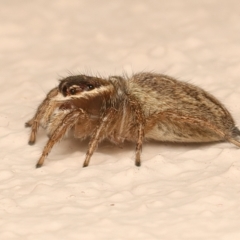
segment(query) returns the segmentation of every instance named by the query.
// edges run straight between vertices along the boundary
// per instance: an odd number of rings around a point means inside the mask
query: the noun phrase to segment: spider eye
[[[77,94],[76,93],[76,89],[75,88],[71,88],[69,91],[71,95]]]
[[[91,90],[94,89],[94,86],[90,84],[88,85],[87,86],[87,90]]]

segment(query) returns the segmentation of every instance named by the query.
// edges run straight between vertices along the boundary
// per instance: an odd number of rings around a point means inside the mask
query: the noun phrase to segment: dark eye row
[[[71,88],[69,91],[69,92],[71,95],[75,95],[77,92],[76,88]],[[90,84],[86,86],[86,90],[89,91],[95,88],[94,87],[94,86]]]
[[[94,86],[90,84],[88,86],[87,84],[87,89],[90,90],[94,89]]]

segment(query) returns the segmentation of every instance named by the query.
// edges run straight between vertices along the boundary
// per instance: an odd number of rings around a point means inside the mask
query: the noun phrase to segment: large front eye
[[[75,88],[71,88],[69,91],[71,95],[75,95],[76,93],[76,89]]]

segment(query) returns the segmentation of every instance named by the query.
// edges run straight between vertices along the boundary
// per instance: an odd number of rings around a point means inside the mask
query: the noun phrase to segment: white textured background
[[[64,140],[56,146],[41,169],[35,169],[35,164],[47,139],[43,131],[40,131],[37,143],[33,146],[28,146],[29,129],[24,129],[24,123],[31,117],[47,92],[58,84],[58,79],[72,73],[99,73],[104,76],[125,72],[129,74],[141,71],[154,71],[171,75],[198,85],[209,91],[225,103],[238,123],[240,123],[240,78],[240,4],[238,0],[147,0],[114,0],[110,1],[98,0],[51,0],[20,1],[19,0],[0,1],[0,239],[46,240],[73,239],[117,239],[210,240],[240,240],[240,150],[228,143],[197,145],[183,145],[148,143],[144,145],[142,157],[143,162],[141,168],[134,167],[134,144],[126,145],[121,149],[104,142],[94,155],[89,167],[81,169],[87,144],[71,139]]]

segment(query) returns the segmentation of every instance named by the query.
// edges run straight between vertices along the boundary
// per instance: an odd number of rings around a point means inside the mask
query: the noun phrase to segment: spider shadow
[[[180,153],[190,150],[204,149],[212,146],[219,143],[214,142],[208,143],[173,143],[169,142],[149,141],[143,142],[142,160],[146,160],[152,157],[152,156],[161,154],[162,151],[175,151]],[[59,156],[64,156],[64,158],[69,156],[79,154],[79,157],[85,155],[88,149],[90,139],[81,140],[76,138],[67,138],[55,145],[51,153],[51,159],[59,159]],[[98,147],[95,152],[101,154],[108,156],[112,156],[117,159],[119,156],[124,154],[133,160],[135,155],[135,147],[136,143],[132,142],[125,141],[121,146],[116,145],[107,140],[103,140],[105,141],[100,142]]]
[[[83,140],[75,138],[68,138],[63,140],[57,144],[56,145],[52,151],[53,152],[57,151],[59,153],[57,154],[66,155],[78,152],[84,154],[87,152],[89,145],[90,139],[88,138]],[[120,146],[114,144],[107,140],[103,140],[103,141],[99,143],[97,148],[95,152],[98,152],[104,154],[110,155],[115,154],[119,154],[123,151],[134,151],[135,147],[135,144],[131,142],[126,142]]]

